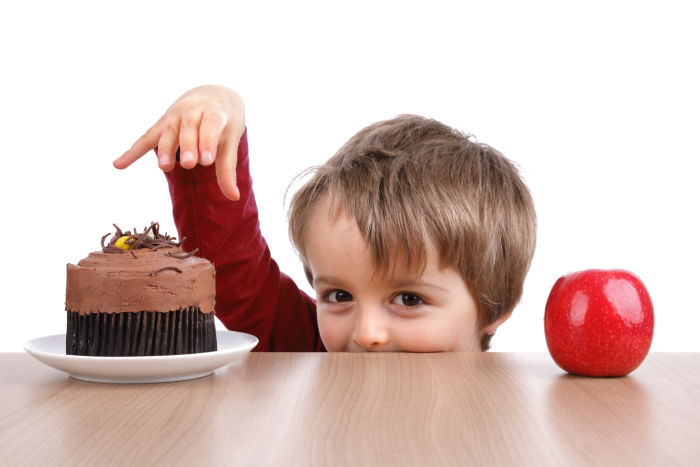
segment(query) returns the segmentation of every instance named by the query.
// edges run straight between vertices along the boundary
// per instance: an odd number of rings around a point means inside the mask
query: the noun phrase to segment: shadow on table
[[[566,374],[555,379],[546,389],[545,404],[549,434],[559,449],[563,459],[577,459],[598,464],[633,465],[648,464],[658,452],[658,448],[655,444],[652,423],[650,396],[643,383],[631,376],[608,378],[585,377]]]

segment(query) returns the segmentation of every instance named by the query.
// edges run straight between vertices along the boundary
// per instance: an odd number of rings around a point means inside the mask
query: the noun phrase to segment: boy
[[[302,260],[308,280],[316,292],[315,302],[296,286],[291,279],[279,271],[260,232],[248,168],[248,148],[242,99],[233,91],[219,85],[194,88],[175,102],[158,122],[113,164],[122,170],[151,149],[156,149],[160,168],[165,171],[171,193],[175,222],[186,251],[198,247],[200,255],[214,262],[217,273],[217,315],[228,328],[250,333],[260,338],[259,351],[403,351],[422,352],[487,350],[493,333],[508,318],[519,299],[535,246],[535,211],[530,194],[513,165],[498,152],[438,122],[409,114],[371,125],[354,135],[327,163],[317,168],[294,196],[289,209],[290,237]]]

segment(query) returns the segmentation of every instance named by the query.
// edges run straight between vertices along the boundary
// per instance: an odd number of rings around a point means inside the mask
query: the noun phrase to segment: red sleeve
[[[173,205],[174,219],[180,238],[186,238],[183,247],[187,252],[199,247],[198,255],[212,261],[216,270],[216,315],[228,329],[254,334],[260,341],[255,351],[323,351],[317,325],[314,300],[297,287],[293,281],[279,270],[260,231],[257,208],[253,193],[249,167],[247,129],[238,145],[237,184],[241,198],[237,201],[229,201],[220,190],[213,165],[208,167],[198,166],[188,171],[178,165],[166,175]]]

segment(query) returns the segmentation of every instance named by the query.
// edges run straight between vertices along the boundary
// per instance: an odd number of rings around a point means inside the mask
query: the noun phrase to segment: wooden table
[[[628,377],[600,379],[570,376],[562,372],[546,353],[408,354],[361,354],[253,353],[241,367],[226,367],[203,379],[171,383],[136,385],[114,385],[77,381],[20,353],[0,353],[0,465],[154,465],[423,465],[700,465],[700,353],[653,353]]]

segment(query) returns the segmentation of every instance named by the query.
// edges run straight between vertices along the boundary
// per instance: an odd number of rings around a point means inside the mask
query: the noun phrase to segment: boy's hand
[[[180,165],[189,170],[199,164],[206,166],[215,164],[218,183],[224,195],[231,200],[238,200],[240,196],[236,183],[236,172],[238,144],[245,128],[245,113],[243,101],[236,92],[226,87],[209,85],[192,89],[176,100],[159,120],[121,156],[113,162],[115,168],[124,169],[152,149],[157,149],[159,167],[167,173],[174,168],[176,151],[180,147]]]

